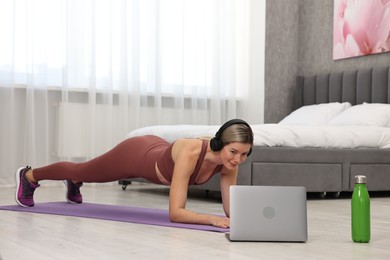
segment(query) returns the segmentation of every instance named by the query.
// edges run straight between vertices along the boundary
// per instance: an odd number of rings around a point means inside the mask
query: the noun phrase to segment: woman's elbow
[[[177,215],[177,212],[171,210],[169,213],[169,215],[170,221],[175,223],[180,222],[180,217],[178,213]]]

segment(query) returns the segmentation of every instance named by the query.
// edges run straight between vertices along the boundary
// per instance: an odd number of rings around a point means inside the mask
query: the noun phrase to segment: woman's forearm
[[[205,214],[193,212],[185,209],[176,209],[174,210],[170,210],[170,219],[172,222],[185,223],[194,224],[198,224],[211,225],[221,227],[229,227],[229,219],[225,217],[221,217],[209,214]]]

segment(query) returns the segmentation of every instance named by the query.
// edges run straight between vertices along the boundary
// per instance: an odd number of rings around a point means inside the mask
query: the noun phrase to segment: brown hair
[[[253,133],[251,128],[249,125],[241,123],[237,123],[230,126],[225,129],[222,134],[221,137],[222,144],[225,145],[229,144],[233,142],[237,142],[251,144],[249,145],[253,146]]]

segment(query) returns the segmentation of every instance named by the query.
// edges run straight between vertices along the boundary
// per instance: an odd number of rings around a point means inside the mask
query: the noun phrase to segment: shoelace
[[[72,195],[76,196],[80,194],[80,189],[78,189],[82,186],[81,185],[80,183],[75,184],[71,181],[69,181],[70,187],[69,192],[70,190],[71,195]]]
[[[27,178],[26,173],[32,168],[28,166],[21,170],[22,180],[23,184],[22,185],[22,192],[23,196],[28,198],[33,196],[33,194],[35,190],[35,188],[31,186],[31,185]]]

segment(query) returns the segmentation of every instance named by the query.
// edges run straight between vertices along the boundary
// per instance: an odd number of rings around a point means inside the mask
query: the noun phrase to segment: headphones
[[[247,126],[250,128],[249,124],[243,120],[239,119],[232,119],[223,124],[212,139],[210,141],[210,147],[212,151],[220,151],[223,147],[224,146],[222,142],[221,137],[224,131],[229,127],[235,124],[242,124]],[[248,156],[251,154],[252,150],[252,148],[251,147],[247,155]]]

